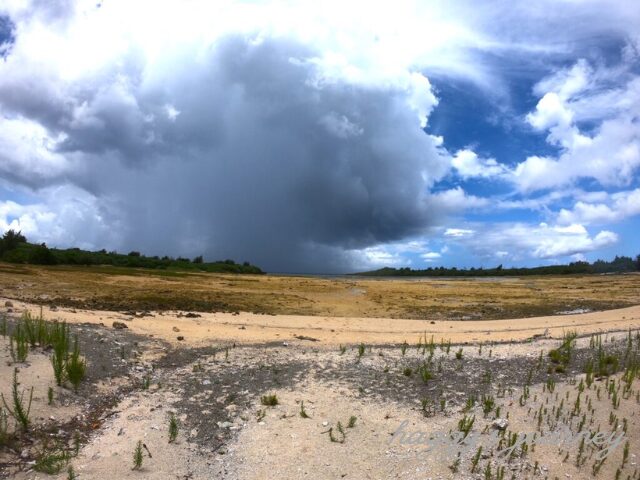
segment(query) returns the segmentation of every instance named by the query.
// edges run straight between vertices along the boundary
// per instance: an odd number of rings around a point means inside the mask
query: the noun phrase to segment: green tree
[[[25,236],[21,234],[21,231],[16,232],[15,230],[11,229],[4,233],[4,234],[0,240],[0,255],[5,252],[17,248],[19,244],[24,243],[27,241]]]
[[[46,245],[44,242],[40,245],[34,247],[29,256],[29,263],[35,264],[46,265],[53,265],[57,264],[56,257]]]

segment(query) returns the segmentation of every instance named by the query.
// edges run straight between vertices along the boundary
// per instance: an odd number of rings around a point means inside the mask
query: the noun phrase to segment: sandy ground
[[[393,402],[373,402],[361,399],[355,390],[329,388],[310,382],[294,392],[277,392],[283,404],[270,410],[262,421],[248,423],[231,447],[225,462],[229,465],[228,478],[264,480],[275,478],[298,479],[321,478],[390,479],[414,479],[479,478],[470,472],[471,459],[481,444],[485,452],[496,451],[496,431],[491,428],[493,414],[485,418],[478,406],[467,413],[476,416],[476,423],[470,436],[462,444],[452,440],[450,432],[456,432],[459,416],[452,413],[426,418],[417,409],[408,409]],[[579,445],[569,445],[575,436],[566,432],[564,450],[551,438],[546,443],[542,437],[535,451],[507,466],[509,474],[517,472],[519,478],[543,477],[551,471],[555,477],[574,478],[594,478],[586,467],[578,468],[574,465]],[[575,386],[564,385],[551,394],[540,388],[532,388],[531,394],[536,400],[521,408],[516,401],[519,393],[498,400],[503,415],[509,414],[509,429],[514,432],[532,434],[536,431],[530,410],[534,411],[557,398],[566,398],[567,403],[574,401],[577,394]],[[635,398],[620,405],[617,414],[630,420],[627,432],[607,430],[607,438],[614,434],[612,444],[620,435],[623,440],[612,452],[600,475],[608,479],[621,463],[624,441],[630,438],[637,439],[640,434],[640,425]],[[594,400],[597,414],[589,419],[592,432],[608,424],[608,408],[602,408],[609,401],[604,395],[601,401]],[[331,442],[326,432],[330,426],[335,430],[338,420],[345,426],[346,437],[344,443]],[[489,463],[495,476],[497,464],[486,456],[479,462],[478,473],[482,473]],[[299,414],[301,401],[305,402],[306,410],[312,418],[303,420]],[[461,466],[455,474],[449,468],[461,452]],[[636,451],[630,454],[629,472],[633,472],[637,458]],[[346,428],[350,416],[358,417],[353,428]],[[595,448],[586,447],[586,456],[594,457]],[[592,392],[582,395],[585,401],[596,395]],[[570,460],[562,462],[568,451]]]
[[[91,371],[78,393],[55,385],[47,349],[35,347],[24,364],[11,364],[6,338],[0,338],[0,392],[7,398],[14,368],[18,368],[21,391],[34,387],[33,432],[18,436],[19,441],[0,451],[0,477],[5,466],[16,480],[67,479],[66,470],[53,476],[32,470],[34,460],[47,438],[61,438],[68,443],[78,429],[83,444],[70,461],[78,479],[133,478],[197,480],[338,479],[496,479],[497,468],[505,467],[505,478],[617,478],[639,479],[640,391],[637,371],[631,389],[624,394],[623,370],[640,359],[640,306],[596,312],[498,320],[451,321],[389,318],[174,311],[116,311],[44,306],[0,296],[0,312],[14,321],[26,310],[50,320],[65,320],[77,334]],[[583,387],[585,363],[596,358],[592,334],[599,335],[606,352],[623,363],[615,376],[597,379],[590,388]],[[577,443],[558,445],[553,433],[561,432],[568,441],[576,440],[580,431],[601,432],[608,438],[621,438],[597,474],[593,470],[600,448],[588,444],[581,453]],[[539,435],[536,447],[529,438],[527,451],[517,450],[510,460],[501,457],[496,417],[507,421],[506,439],[511,434]],[[548,354],[570,330],[580,334],[566,370],[558,373]],[[177,442],[168,443],[168,413],[175,412],[181,424]],[[142,470],[132,470],[133,451],[138,440],[147,446]],[[468,439],[458,437],[460,420],[476,417]],[[483,395],[491,396],[496,405],[486,415],[482,408]],[[264,405],[260,397],[273,394],[278,398],[277,406]],[[424,382],[418,371],[427,366],[433,377]],[[47,389],[54,390],[54,404],[47,404]],[[482,445],[475,469],[472,459]],[[115,329],[114,322],[124,323],[127,329]],[[300,415],[303,404],[309,419]],[[434,341],[430,352],[424,343]]]
[[[614,310],[578,314],[503,320],[451,321],[436,321],[382,318],[359,318],[323,317],[292,315],[258,315],[244,312],[236,314],[226,313],[198,313],[198,318],[186,318],[183,312],[151,312],[151,316],[140,318],[116,312],[56,308],[54,312],[48,307],[44,307],[45,318],[64,320],[71,323],[90,323],[111,326],[115,320],[125,323],[132,332],[156,337],[174,343],[178,343],[177,336],[183,336],[182,342],[196,347],[218,342],[259,343],[276,341],[330,346],[359,343],[373,344],[412,343],[425,334],[438,342],[442,339],[455,343],[521,341],[546,333],[553,338],[561,338],[565,332],[576,330],[580,335],[640,328],[640,305]],[[12,300],[15,311],[31,310],[35,315],[39,313],[41,306]],[[318,341],[300,340],[295,336],[310,337]]]
[[[0,392],[7,403],[11,405],[12,380],[15,368],[18,368],[19,386],[19,392],[24,392],[25,402],[28,400],[32,387],[33,391],[31,414],[33,421],[40,423],[45,423],[51,421],[66,421],[81,413],[81,407],[71,404],[69,400],[72,395],[68,390],[58,387],[51,373],[52,369],[49,356],[37,351],[30,352],[25,363],[11,364],[8,345],[8,339],[0,337],[0,388]],[[48,403],[48,388],[53,388],[54,397],[52,405]],[[1,400],[0,405],[4,405]]]
[[[637,440],[640,436],[639,406],[635,394],[621,397],[619,406],[613,410],[602,379],[580,393],[579,383],[585,375],[577,375],[565,383],[559,383],[551,393],[544,384],[533,385],[523,406],[518,401],[524,389],[515,386],[504,394],[495,393],[496,407],[501,407],[499,417],[507,420],[509,432],[531,435],[536,432],[541,435],[536,446],[528,439],[529,451],[523,456],[517,447],[513,459],[508,462],[498,455],[498,431],[491,426],[498,413],[484,414],[479,403],[464,413],[462,407],[470,392],[463,392],[459,402],[452,401],[432,416],[424,416],[419,402],[407,402],[401,394],[393,398],[368,394],[376,385],[362,388],[338,375],[328,379],[319,374],[320,367],[333,364],[353,365],[353,352],[342,355],[322,350],[315,354],[298,347],[275,350],[249,347],[232,351],[226,360],[202,356],[196,361],[205,370],[196,376],[191,363],[176,369],[163,379],[163,387],[155,384],[149,390],[133,392],[116,405],[114,412],[82,448],[72,463],[79,479],[130,478],[207,480],[213,478],[232,480],[309,479],[482,479],[488,464],[494,476],[499,466],[505,466],[508,478],[612,478],[623,463],[624,443],[629,440],[631,447],[622,472],[631,476],[637,468]],[[263,393],[277,394],[278,405],[272,407],[261,405],[259,394],[245,405],[229,404],[224,409],[228,418],[223,427],[232,433],[231,440],[220,448],[210,442],[197,441],[198,429],[187,427],[190,414],[205,418],[212,413],[198,402],[209,390],[205,388],[195,396],[185,399],[186,392],[177,379],[194,375],[203,384],[234,364],[246,367],[286,360],[292,362],[307,358],[312,354],[312,366],[292,386],[267,389]],[[583,452],[584,463],[578,468],[577,424],[584,413],[586,432],[604,432],[611,451],[598,476],[590,471],[600,449],[588,443]],[[361,361],[362,367],[380,369],[383,364],[410,363],[422,357],[418,352],[409,352],[404,356],[395,348],[369,352]],[[132,470],[132,453],[138,440],[144,442],[152,456],[146,454],[141,471]],[[167,420],[169,412],[175,412],[181,420],[181,430],[176,443],[168,443]],[[459,437],[458,424],[463,415],[477,418],[469,436],[463,440]],[[554,342],[544,340],[520,347],[520,354],[536,359],[535,351]],[[486,350],[481,355],[475,346],[465,348],[465,356],[472,364],[488,355]],[[493,357],[510,357],[513,346],[506,344],[494,346]],[[30,480],[52,478],[36,472],[19,473],[12,478]],[[177,404],[181,399],[195,405],[192,411],[183,414]],[[559,425],[571,425],[570,429],[557,429],[555,410],[564,405]],[[475,473],[471,472],[473,460],[479,446],[484,448]],[[219,400],[227,387],[212,387],[211,394]],[[579,395],[582,402],[580,412],[573,416],[572,410]],[[450,470],[459,453],[461,462],[456,473]],[[606,344],[615,339],[624,341],[625,334],[606,337]],[[536,416],[540,408],[547,409],[539,425]],[[610,423],[612,412],[619,420],[617,428]],[[337,429],[338,421],[344,427],[344,439]],[[302,403],[309,418],[301,418]],[[352,427],[348,427],[351,416],[356,418]],[[337,441],[330,441],[329,428]],[[442,351],[436,357],[447,357]],[[613,377],[618,384],[621,375]],[[64,479],[62,474],[53,478]]]

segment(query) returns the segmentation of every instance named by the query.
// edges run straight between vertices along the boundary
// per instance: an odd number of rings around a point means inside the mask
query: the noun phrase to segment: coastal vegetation
[[[13,230],[7,230],[0,240],[0,260],[10,263],[21,264],[50,265],[82,265],[86,266],[107,265],[118,267],[183,270],[187,270],[217,273],[259,274],[264,273],[260,268],[247,262],[237,263],[233,260],[229,259],[210,262],[205,262],[202,256],[198,256],[193,259],[181,257],[175,258],[167,256],[146,256],[137,251],[132,251],[127,254],[104,250],[94,251],[89,251],[78,248],[70,248],[66,249],[50,248],[45,243],[39,244],[29,243],[24,235]]]

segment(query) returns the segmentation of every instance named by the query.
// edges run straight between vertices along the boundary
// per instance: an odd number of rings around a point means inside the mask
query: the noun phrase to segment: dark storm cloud
[[[155,253],[204,254],[209,258],[232,258],[251,261],[274,271],[339,271],[351,268],[349,250],[401,239],[425,231],[435,214],[428,207],[428,188],[448,170],[448,160],[438,149],[436,141],[423,132],[417,114],[408,104],[411,93],[406,87],[365,86],[322,78],[312,60],[314,52],[288,40],[266,40],[259,43],[237,36],[224,39],[196,59],[180,53],[150,73],[140,76],[140,66],[133,63],[113,81],[80,93],[66,109],[57,108],[59,99],[52,95],[51,109],[38,108],[38,118],[62,119],[53,121],[67,137],[58,145],[58,154],[82,159],[81,166],[66,177],[115,206],[103,216],[107,223],[118,223],[122,229],[122,245]]]
[[[0,15],[0,58],[5,58],[8,54],[12,46],[15,41],[15,26],[9,17],[5,15]]]

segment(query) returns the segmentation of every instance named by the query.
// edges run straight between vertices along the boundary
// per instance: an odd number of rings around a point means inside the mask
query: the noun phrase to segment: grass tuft
[[[270,395],[265,395],[261,397],[261,404],[265,406],[275,406],[279,404],[276,394],[268,394]]]
[[[21,425],[23,431],[27,431],[30,423],[29,417],[33,396],[33,387],[31,388],[28,403],[25,408],[24,397],[24,391],[21,393],[18,392],[18,388],[19,384],[17,376],[18,369],[14,367],[14,373],[12,387],[12,399],[13,409],[10,408],[5,399],[3,394],[0,394],[4,407],[15,419],[17,423]]]

